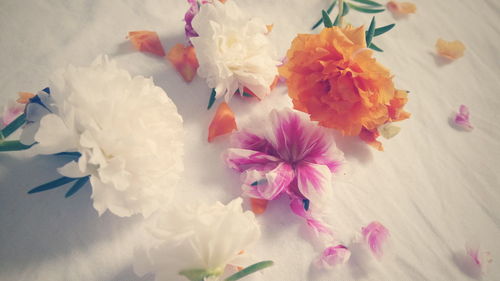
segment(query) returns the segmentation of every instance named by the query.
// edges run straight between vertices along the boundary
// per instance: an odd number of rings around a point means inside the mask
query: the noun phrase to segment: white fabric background
[[[340,239],[348,243],[369,221],[380,220],[391,232],[392,247],[384,260],[368,265],[354,258],[350,264],[328,272],[318,272],[309,266],[317,252],[303,234],[303,221],[289,211],[286,199],[273,202],[266,213],[258,218],[262,225],[263,237],[253,252],[258,260],[273,259],[277,265],[246,280],[468,280],[472,277],[458,267],[466,241],[476,241],[493,254],[494,262],[484,280],[500,280],[500,127],[499,123],[500,92],[500,3],[494,0],[456,1],[414,0],[418,7],[417,14],[395,20],[389,12],[376,16],[379,25],[397,22],[396,29],[374,40],[386,52],[376,54],[377,59],[393,71],[397,87],[411,91],[408,109],[413,115],[411,119],[401,123],[403,130],[397,137],[384,143],[386,152],[377,152],[354,138],[337,138],[350,164],[350,173],[334,185],[336,195],[330,220]],[[53,1],[1,0],[0,5],[0,106],[15,97],[18,91],[36,91],[45,87],[51,72],[67,64],[87,65],[99,54],[109,54],[134,75],[152,76],[174,101],[184,119],[186,148],[184,180],[179,184],[178,200],[229,201],[240,194],[238,176],[223,165],[219,155],[227,145],[227,138],[221,138],[212,145],[206,142],[208,124],[214,112],[205,110],[210,90],[200,78],[186,85],[170,65],[160,59],[134,51],[125,37],[129,30],[157,30],[166,49],[184,40],[182,17],[188,5],[183,0],[107,1]],[[55,169],[68,160],[49,156],[27,159],[20,153],[0,154],[0,280],[153,280],[151,275],[139,279],[131,270],[131,249],[143,240],[140,217],[118,218],[108,213],[99,218],[91,205],[89,187],[85,188],[70,199],[64,199],[65,188],[34,195],[25,194],[30,188],[56,178]],[[296,33],[307,32],[329,0],[254,1],[250,0],[234,0],[250,14],[261,17],[275,26],[271,37],[282,57]],[[239,124],[247,122],[273,106],[280,107],[289,105],[285,87],[278,87],[267,101],[260,104],[234,101]],[[461,40],[467,48],[464,58],[448,64],[434,55],[434,44],[438,37]],[[461,132],[451,128],[447,120],[461,103],[470,106],[475,131]],[[346,19],[353,24],[368,24],[370,16],[353,12]]]

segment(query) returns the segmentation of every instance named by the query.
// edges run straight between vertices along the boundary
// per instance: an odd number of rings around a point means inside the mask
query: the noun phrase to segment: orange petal
[[[253,212],[257,215],[264,213],[267,207],[269,201],[264,199],[252,198],[250,198],[251,207]]]
[[[128,33],[128,37],[136,49],[142,52],[146,52],[154,54],[163,57],[165,56],[164,48],[163,47],[156,32],[150,31],[132,31]]]
[[[183,78],[187,82],[191,82],[196,74],[199,64],[196,55],[195,50],[193,46],[185,46],[181,44],[175,44],[169,51],[167,55],[167,59],[173,64],[177,71]]]
[[[370,145],[376,149],[380,151],[383,151],[383,147],[381,142],[377,141],[376,139],[379,135],[378,131],[370,131],[364,128],[362,128],[361,133],[360,131],[359,137],[366,143]]]
[[[18,94],[19,98],[15,101],[18,103],[23,104],[27,104],[31,98],[33,98],[35,95],[33,93],[27,92],[19,92]]]
[[[457,40],[453,41],[447,41],[440,38],[436,41],[436,45],[437,53],[442,56],[452,60],[462,57],[464,54],[465,49],[465,45],[460,41]]]
[[[209,129],[208,142],[212,142],[214,138],[223,135],[230,133],[237,128],[233,111],[230,108],[226,102],[222,102],[218,107],[214,117],[210,124]]]
[[[266,25],[267,30],[266,34],[268,34],[273,30],[274,24],[269,24],[271,25]]]
[[[393,1],[389,1],[387,4],[388,9],[392,12],[400,14],[412,14],[416,12],[416,5],[412,3],[408,2],[401,2]]]

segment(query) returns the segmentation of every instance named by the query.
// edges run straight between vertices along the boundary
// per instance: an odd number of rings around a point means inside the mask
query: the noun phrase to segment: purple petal
[[[253,168],[257,168],[264,165],[276,162],[280,162],[279,158],[260,152],[251,150],[235,148],[229,148],[224,155],[224,159],[227,165],[231,168],[237,171],[242,172],[248,169]]]
[[[459,111],[456,115],[454,119],[455,124],[459,126],[461,128],[469,131],[473,129],[473,127],[470,122],[469,119],[469,115],[470,115],[468,107],[464,105],[461,105],[459,109]]]
[[[304,162],[300,163],[296,166],[297,182],[298,188],[300,192],[304,197],[317,204],[327,201],[332,195],[332,184],[331,177],[332,177],[330,169],[324,165],[315,164],[311,163]]]
[[[381,258],[383,254],[383,250],[382,249],[384,244],[389,236],[389,232],[380,222],[374,221],[362,229],[362,234],[365,240],[368,244],[371,251],[377,258]]]
[[[345,264],[349,259],[351,255],[350,250],[345,246],[340,244],[338,245],[326,248],[322,253],[316,264],[318,267],[325,268],[330,268],[340,264]]]
[[[269,169],[274,165],[267,165],[261,169],[254,169],[248,170],[242,175],[244,184],[243,187],[244,194],[250,197],[269,200],[273,200],[283,192],[294,178],[294,172],[292,168],[289,164],[283,162],[276,165],[274,169]]]

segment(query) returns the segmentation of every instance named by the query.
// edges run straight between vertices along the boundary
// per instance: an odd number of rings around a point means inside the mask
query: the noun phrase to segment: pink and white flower
[[[364,240],[368,245],[372,254],[376,257],[380,259],[383,254],[383,247],[390,235],[388,229],[383,226],[380,222],[374,221],[369,224],[365,227],[362,228],[362,233]]]
[[[344,161],[343,153],[336,147],[334,139],[325,129],[318,126],[304,114],[288,109],[278,111],[274,109],[270,114],[269,125],[255,130],[243,130],[232,136],[232,147],[225,153],[225,161],[229,167],[241,173],[243,194],[252,198],[272,200],[283,194],[287,194],[291,201],[290,207],[295,214],[306,219],[308,225],[318,234],[332,234],[331,229],[322,221],[323,209],[332,196],[332,173],[338,172],[340,167]]]

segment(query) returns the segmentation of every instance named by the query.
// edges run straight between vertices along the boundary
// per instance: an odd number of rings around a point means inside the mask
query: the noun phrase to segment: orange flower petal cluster
[[[447,41],[440,38],[439,38],[436,43],[436,49],[438,54],[442,56],[451,60],[453,60],[462,57],[464,54],[465,49],[465,45],[460,41],[457,40],[453,41]]]
[[[194,47],[192,46],[185,46],[182,44],[175,44],[169,51],[167,55],[167,59],[173,64],[177,71],[183,78],[187,82],[191,82],[196,74],[199,66]]]
[[[377,149],[382,150],[382,146],[375,141],[378,136],[378,127],[386,123],[406,119],[410,115],[402,109],[407,101],[407,93],[394,88],[390,72],[372,57],[372,51],[366,48],[364,27],[355,28],[348,26],[344,28],[335,27],[323,29],[320,34],[299,34],[293,41],[290,49],[287,53],[287,61],[279,70],[281,75],[286,78],[289,94],[293,101],[294,108],[310,114],[311,120],[318,121],[320,125],[341,131],[343,135],[359,136],[367,142],[373,144]]]

